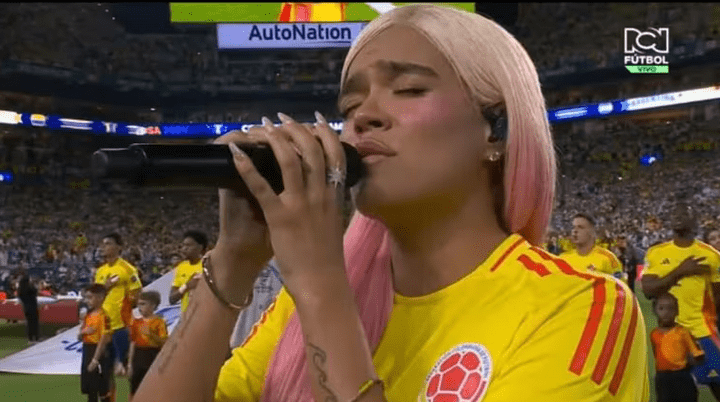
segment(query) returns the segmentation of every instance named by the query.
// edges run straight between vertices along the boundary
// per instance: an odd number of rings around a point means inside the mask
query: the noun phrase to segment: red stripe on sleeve
[[[513,245],[509,247],[493,266],[490,270],[492,272],[496,270],[510,253],[521,244],[525,241],[522,237],[513,244]]]
[[[609,387],[609,391],[613,396],[617,393],[630,355],[630,351],[633,343],[636,328],[638,319],[638,303],[633,299],[633,306],[631,318],[626,337],[624,342],[619,361]]]
[[[251,329],[251,331],[243,342],[240,347],[244,347],[255,335],[260,327],[265,323],[267,319],[269,314],[274,310],[276,303],[277,297],[271,304],[261,317],[258,322],[255,323]]]
[[[591,275],[575,271],[567,262],[559,258],[554,258],[540,249],[532,246],[531,250],[538,254],[542,258],[546,260],[551,261],[565,274],[570,275],[577,276],[584,279],[593,281],[593,302],[582,335],[570,364],[569,370],[576,375],[580,375],[586,362],[593,343],[596,337],[599,326],[602,319],[604,306],[606,301],[605,282],[605,278]]]
[[[543,250],[536,247],[531,247],[531,250],[538,254],[542,258],[548,261],[552,261],[562,272],[568,275],[578,276],[579,277],[588,280],[592,280],[594,281],[600,279],[604,280],[602,278],[574,270],[565,260],[551,256]]]
[[[527,269],[532,271],[536,273],[542,277],[550,274],[551,273],[544,265],[534,262],[530,258],[523,254],[517,258]]]
[[[616,283],[617,297],[616,296],[615,306],[610,326],[608,330],[608,334],[606,338],[599,358],[592,375],[592,379],[595,383],[600,384],[606,372],[614,350],[619,334],[625,307],[625,299],[626,295],[624,290],[620,285]]]
[[[580,375],[589,355],[590,350],[594,341],[602,318],[603,310],[605,303],[605,286],[604,281],[596,281],[593,285],[594,294],[592,306],[584,329],[580,340],[570,365],[569,370],[575,374]]]

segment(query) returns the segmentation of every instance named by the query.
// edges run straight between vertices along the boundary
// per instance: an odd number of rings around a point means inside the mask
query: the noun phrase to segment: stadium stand
[[[247,52],[218,52],[213,30],[144,34],[128,33],[105,3],[76,3],[59,6],[48,3],[5,3],[0,6],[0,21],[6,33],[0,41],[0,77],[27,77],[89,90],[85,92],[44,91],[40,84],[17,89],[6,82],[0,90],[0,109],[130,122],[221,122],[255,121],[276,109],[290,112],[299,119],[310,119],[315,109],[332,119],[339,118],[332,103],[344,57],[345,49]],[[89,155],[99,147],[128,145],[131,139],[107,138],[35,128],[1,126],[0,131],[0,168],[14,171],[19,178],[13,186],[0,186],[0,273],[6,274],[24,260],[59,292],[75,290],[88,281],[98,261],[96,248],[100,235],[111,229],[134,241],[125,249],[139,248],[142,258],[140,265],[148,281],[170,268],[170,261],[177,250],[176,240],[190,223],[201,222],[206,233],[217,233],[216,207],[213,191],[197,191],[189,202],[184,194],[125,188],[100,188],[90,183]],[[719,114],[717,104],[688,107],[661,124],[645,124],[632,119],[608,119],[557,125],[554,129],[563,174],[553,226],[563,232],[569,227],[568,217],[578,211],[597,208],[605,213],[601,224],[614,236],[623,235],[643,249],[647,218],[662,217],[668,196],[686,192],[700,204],[706,227],[720,225],[719,182],[710,172],[717,167]],[[709,4],[666,3],[630,4],[522,3],[513,32],[527,48],[545,80],[622,67],[622,27],[640,24],[673,26],[673,61],[715,55],[720,24],[720,6]],[[546,93],[548,107],[560,106],[694,88],[717,82],[717,70],[701,63],[682,77],[661,77],[559,86],[549,83]],[[172,96],[185,93],[206,94],[194,104],[181,105]],[[87,244],[81,250],[73,244],[80,233],[86,234]],[[658,155],[650,166],[642,166],[643,155]],[[243,101],[230,101],[222,95],[243,95]],[[159,101],[156,107],[139,106],[148,99]],[[300,106],[292,94],[304,94],[306,100]],[[118,97],[109,97],[97,88],[107,88]]]

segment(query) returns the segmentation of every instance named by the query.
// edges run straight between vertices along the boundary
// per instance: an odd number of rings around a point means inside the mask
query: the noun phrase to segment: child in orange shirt
[[[658,320],[658,327],[651,332],[651,340],[656,363],[656,384],[657,402],[698,402],[698,391],[691,373],[691,366],[699,363],[704,356],[704,352],[697,345],[688,330],[674,322],[678,312],[677,299],[668,292],[657,297],[653,302],[653,308]]]
[[[130,401],[137,390],[142,380],[167,339],[168,336],[166,324],[163,318],[154,314],[156,309],[160,303],[160,294],[156,291],[144,291],[139,295],[137,306],[142,317],[133,319],[130,329],[130,334],[131,342],[128,361],[127,374],[130,379],[131,390],[130,391]]]
[[[103,402],[110,402],[110,385],[112,374],[112,357],[107,347],[111,339],[112,333],[109,318],[102,307],[106,292],[105,287],[99,284],[94,284],[87,288],[85,294],[85,300],[89,310],[83,319],[78,338],[83,344],[81,374],[81,392],[88,395],[88,402],[97,402],[99,397]]]

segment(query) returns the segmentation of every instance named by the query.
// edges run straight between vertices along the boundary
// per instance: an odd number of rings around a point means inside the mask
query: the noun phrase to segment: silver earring
[[[489,160],[493,162],[494,162],[498,161],[501,157],[501,153],[498,151],[493,151],[489,156]]]

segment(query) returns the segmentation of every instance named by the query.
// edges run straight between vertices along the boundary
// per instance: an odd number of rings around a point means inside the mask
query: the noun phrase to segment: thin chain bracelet
[[[236,305],[228,301],[221,295],[219,290],[216,285],[211,272],[212,266],[210,256],[211,252],[209,251],[203,256],[201,264],[202,264],[203,274],[205,280],[215,297],[224,305],[230,309],[238,311],[242,310],[251,304],[253,297],[253,291],[251,290],[246,299],[242,305]]]

